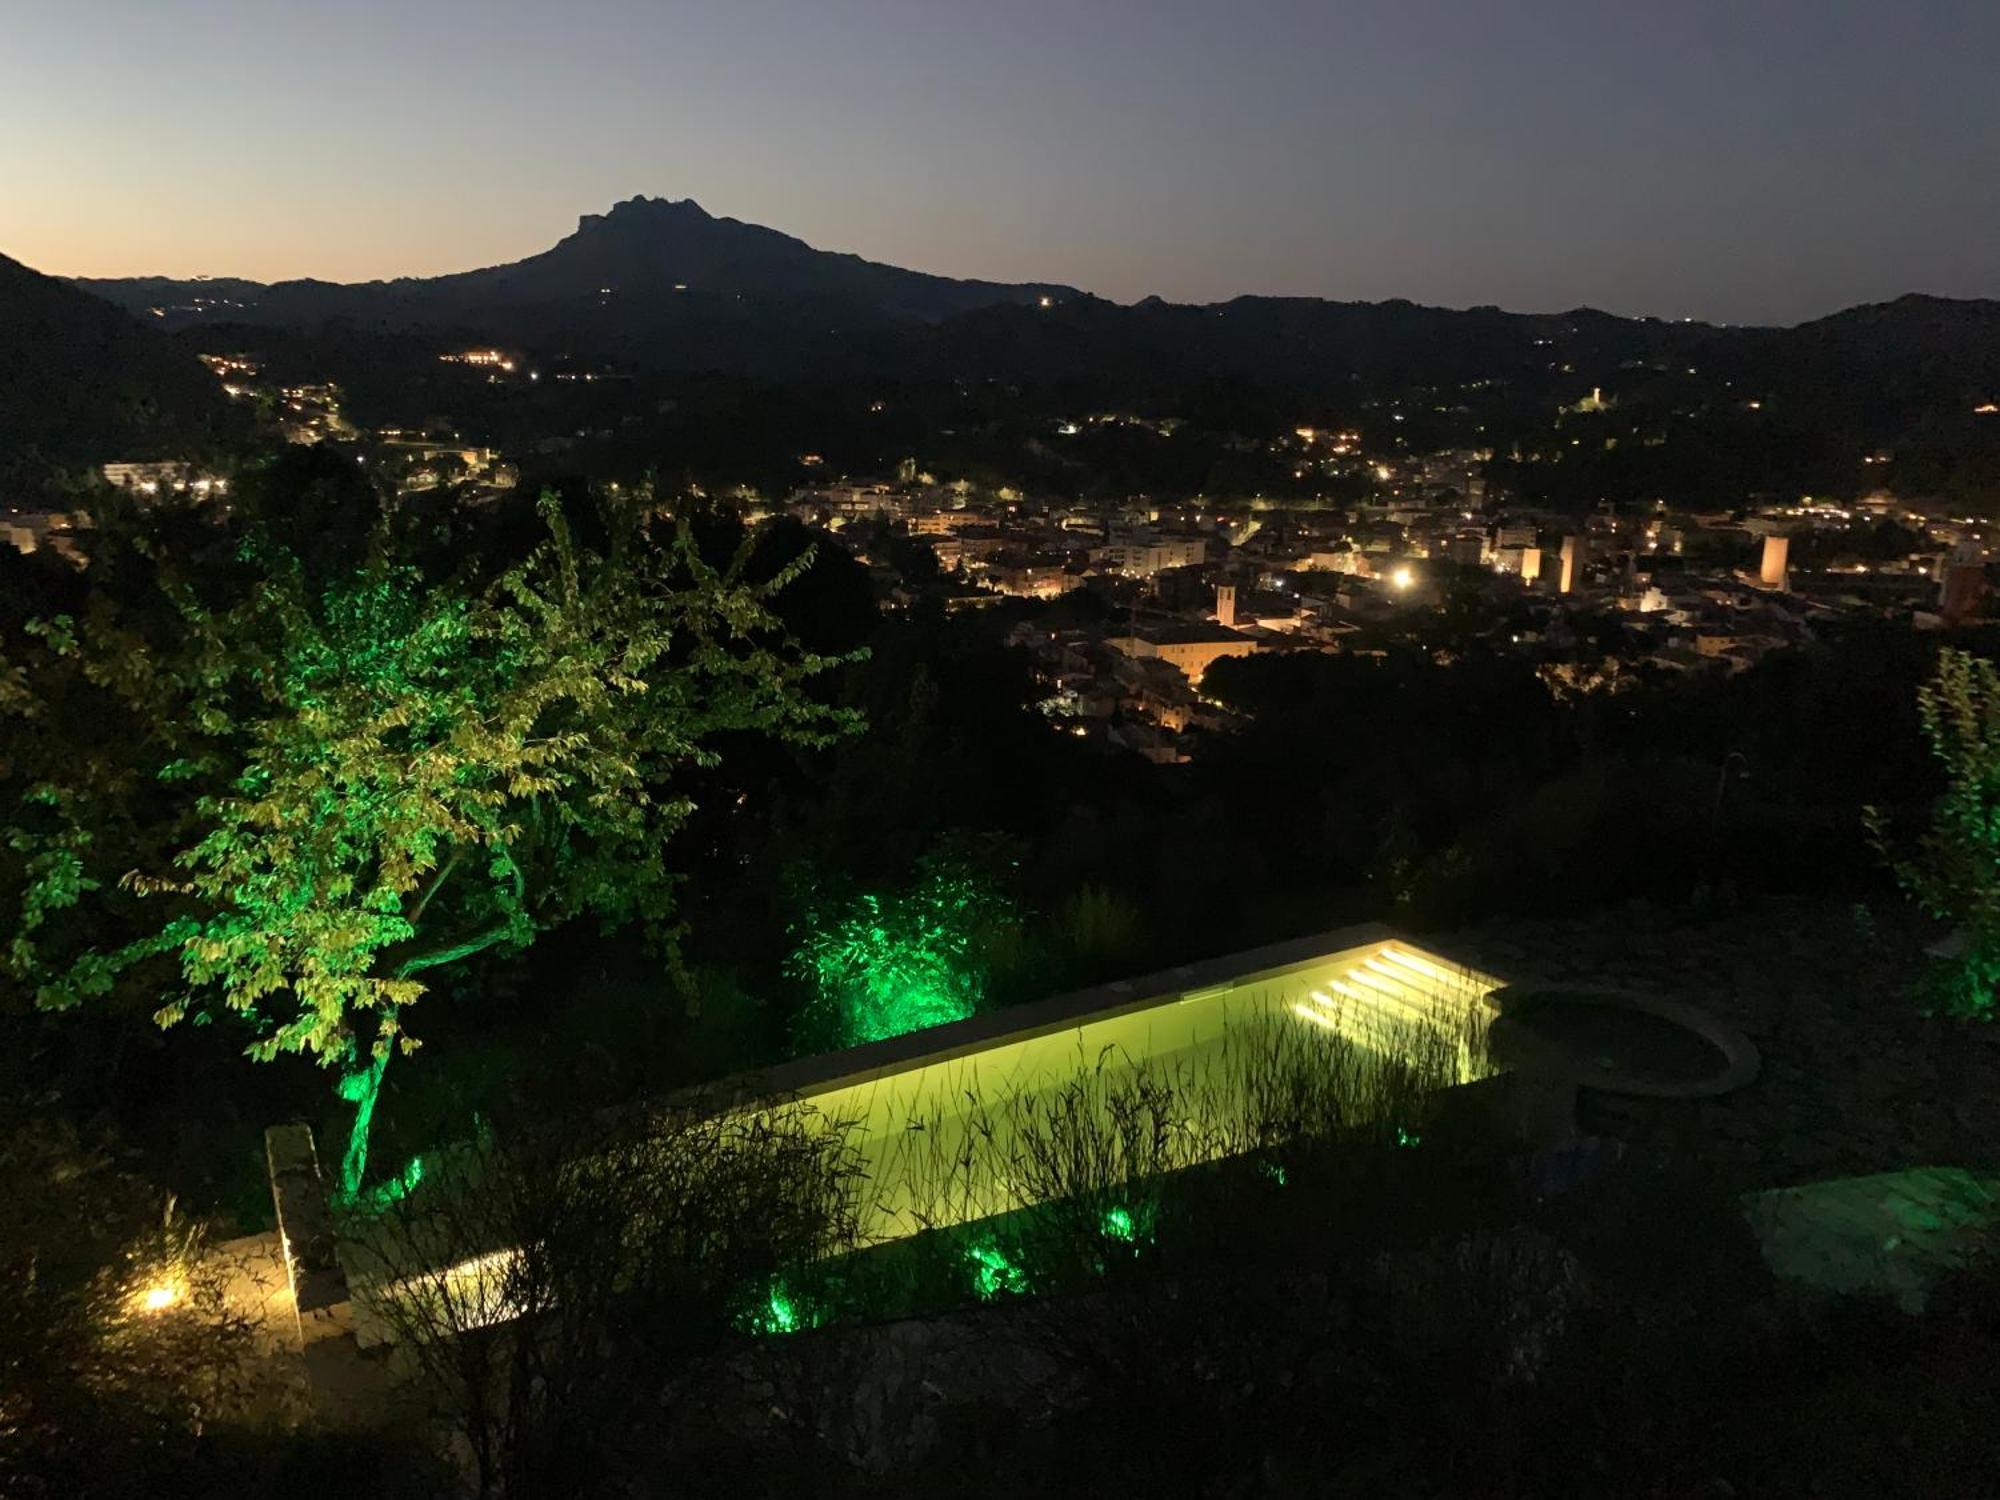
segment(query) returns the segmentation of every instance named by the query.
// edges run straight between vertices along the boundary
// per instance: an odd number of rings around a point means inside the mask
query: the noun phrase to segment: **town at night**
[[[69,1497],[1457,1497],[1990,1496],[2000,1487],[2000,117],[1990,102],[2000,14],[1969,4],[1291,0],[969,4],[28,0],[0,15],[0,1218],[0,1496]]]

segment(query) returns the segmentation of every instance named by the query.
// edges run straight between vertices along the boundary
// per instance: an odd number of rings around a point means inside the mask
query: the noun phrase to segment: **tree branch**
[[[396,978],[407,978],[421,970],[460,960],[494,945],[507,936],[512,927],[511,922],[501,922],[490,928],[457,941],[414,954],[398,962],[393,970]]]
[[[395,978],[407,978],[417,972],[466,958],[499,942],[515,929],[513,918],[504,918],[487,928],[460,938],[417,950],[393,961],[391,971]],[[420,899],[416,913],[421,913],[448,874],[462,859],[464,850],[460,848],[447,860]],[[515,906],[518,912],[525,895],[525,878],[518,863],[509,859]],[[385,957],[409,945],[399,944],[384,950]]]
[[[463,846],[455,845],[449,857],[439,866],[430,882],[421,894],[414,907],[407,915],[406,919],[413,928],[420,922],[428,906],[449,877],[461,862],[464,856]]]

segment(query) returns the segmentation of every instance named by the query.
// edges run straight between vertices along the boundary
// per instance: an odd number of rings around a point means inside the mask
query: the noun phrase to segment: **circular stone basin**
[[[1491,1029],[1493,1052],[1506,1065],[1562,1076],[1581,1085],[1610,1092],[1659,1097],[1693,1097],[1721,1094],[1743,1086],[1756,1076],[1759,1056],[1749,1040],[1695,1007],[1621,991],[1526,985],[1503,988],[1488,998],[1500,1012]]]

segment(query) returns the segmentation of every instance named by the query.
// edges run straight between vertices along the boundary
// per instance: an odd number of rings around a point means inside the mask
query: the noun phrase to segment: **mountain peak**
[[[776,229],[710,213],[695,201],[640,194],[578,219],[576,230],[550,248],[521,260],[443,276],[344,286],[291,282],[240,298],[260,323],[315,322],[335,317],[401,328],[428,326],[493,329],[489,337],[574,340],[586,324],[609,346],[651,348],[706,317],[702,336],[687,340],[702,359],[714,359],[717,318],[739,330],[746,323],[798,323],[815,338],[852,337],[906,323],[927,323],[998,304],[1028,305],[1080,297],[1072,288],[959,280],[873,262],[851,253],[825,251]],[[121,283],[117,301],[140,311],[184,300],[172,287]]]
[[[713,217],[694,199],[673,200],[666,198],[652,198],[642,194],[615,203],[607,213],[580,215],[578,225],[579,234],[595,226],[648,227],[668,223],[714,222]]]

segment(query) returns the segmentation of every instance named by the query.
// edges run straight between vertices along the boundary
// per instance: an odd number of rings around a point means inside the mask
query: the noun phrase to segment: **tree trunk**
[[[341,1082],[340,1093],[355,1104],[355,1113],[341,1167],[340,1188],[342,1197],[350,1202],[358,1198],[365,1176],[372,1117],[388,1062],[395,1049],[392,1041],[374,1055],[366,1067],[348,1074]]]
[[[354,1104],[356,1110],[342,1164],[340,1190],[346,1202],[358,1201],[365,1176],[372,1118],[389,1057],[396,1048],[395,1007],[387,1008],[377,1033],[378,1049],[365,1068],[357,1068],[343,1077],[339,1086],[340,1095]],[[429,968],[460,961],[501,941],[512,928],[505,920],[481,932],[410,954],[407,944],[390,969],[396,979],[404,979]],[[409,916],[413,928],[464,856],[461,849],[442,865]],[[517,866],[511,872],[517,904],[523,892],[523,879]]]

